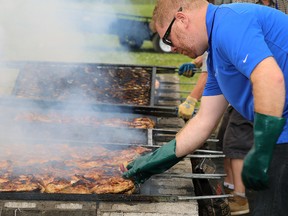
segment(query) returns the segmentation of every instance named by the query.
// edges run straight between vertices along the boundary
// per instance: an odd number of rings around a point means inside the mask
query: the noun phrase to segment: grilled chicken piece
[[[132,125],[134,126],[132,127],[139,128],[150,129],[155,127],[155,122],[151,120],[152,119],[145,117],[141,117],[143,118],[137,118],[133,119]]]
[[[3,192],[26,192],[40,190],[40,188],[37,181],[33,178],[33,176],[24,175],[20,175],[20,176],[6,178],[5,180],[0,181],[0,191]]]
[[[72,182],[66,179],[62,178],[57,178],[53,179],[50,183],[49,181],[46,185],[43,180],[42,185],[44,189],[44,192],[47,193],[60,193],[58,192],[72,185]]]
[[[109,194],[128,193],[133,193],[135,189],[135,185],[134,184],[131,180],[127,180],[120,177],[112,177],[112,178],[104,180],[101,180],[96,186],[91,189],[91,192],[97,194]]]
[[[92,182],[81,180],[79,180],[71,185],[59,191],[58,192],[58,193],[69,194],[91,194],[90,189],[93,185]]]
[[[63,189],[57,192],[57,193],[66,194],[91,194],[90,190],[86,187],[84,186],[86,185],[77,185],[75,186],[70,186]]]

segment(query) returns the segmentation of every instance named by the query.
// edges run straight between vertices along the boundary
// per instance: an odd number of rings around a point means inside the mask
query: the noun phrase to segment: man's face
[[[169,46],[173,47],[173,44],[170,38],[170,34],[174,23],[176,19],[176,17],[174,17],[169,25],[162,38],[163,43]],[[178,12],[182,11],[182,7],[180,7],[178,11]]]
[[[181,22],[180,18],[176,17],[172,19],[172,21],[168,25],[161,28],[160,26],[156,24],[156,28],[158,33],[163,40],[164,43],[171,46],[171,50],[190,57],[193,58],[197,57],[195,50],[194,52],[193,44],[195,44],[193,38],[189,32],[189,28],[182,23],[184,22]]]

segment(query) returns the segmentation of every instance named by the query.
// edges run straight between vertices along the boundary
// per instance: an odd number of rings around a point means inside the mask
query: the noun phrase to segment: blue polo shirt
[[[270,7],[246,3],[237,3],[233,4],[226,4],[219,6],[209,4],[206,19],[206,23],[209,40],[208,57],[207,61],[208,73],[208,77],[205,89],[203,95],[208,96],[223,94],[229,103],[240,113],[249,120],[254,121],[254,99],[252,93],[252,86],[250,80],[250,76],[255,67],[263,60],[269,56],[273,56],[284,73],[286,88],[286,99],[283,117],[288,118],[288,108],[287,104],[288,94],[288,16],[282,12]],[[288,120],[278,140],[278,143],[288,143]],[[271,103],[278,103],[272,100]]]

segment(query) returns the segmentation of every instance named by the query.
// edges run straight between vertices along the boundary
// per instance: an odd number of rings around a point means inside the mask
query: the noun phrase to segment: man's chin
[[[194,59],[194,58],[198,57],[196,55],[191,52],[188,52],[184,50],[178,49],[180,50],[176,50],[177,53],[187,56]]]
[[[180,53],[182,54],[189,57],[193,59],[197,57],[197,56],[192,53],[188,52],[184,52]]]

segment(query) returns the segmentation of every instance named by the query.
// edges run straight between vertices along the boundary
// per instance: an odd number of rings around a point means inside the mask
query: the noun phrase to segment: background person
[[[231,215],[240,215],[249,213],[249,203],[246,194],[246,189],[242,180],[241,175],[243,167],[244,159],[247,154],[253,145],[253,123],[246,119],[231,106],[228,107],[225,113],[220,127],[223,127],[223,130],[219,129],[219,133],[224,132],[224,134],[218,134],[218,136],[223,136],[222,145],[223,143],[223,153],[225,154],[224,163],[224,170],[227,175],[224,179],[224,189],[226,194],[233,194],[234,196],[228,199]]]
[[[207,67],[206,65],[207,53],[206,51],[203,55],[198,57],[194,59],[193,63],[187,63],[183,64],[180,66],[178,71],[179,75],[183,75],[186,77],[192,77],[194,74],[193,69],[196,68],[201,68],[202,72],[198,78],[197,82],[193,89],[187,97],[185,101],[178,106],[178,116],[184,119],[185,120],[189,120],[192,116],[194,112],[196,104],[201,99],[204,88],[206,83],[207,75]]]
[[[254,3],[271,7],[279,10],[287,14],[288,12],[288,1],[286,0],[232,0],[232,3],[241,2],[239,3],[243,2],[250,3]]]

